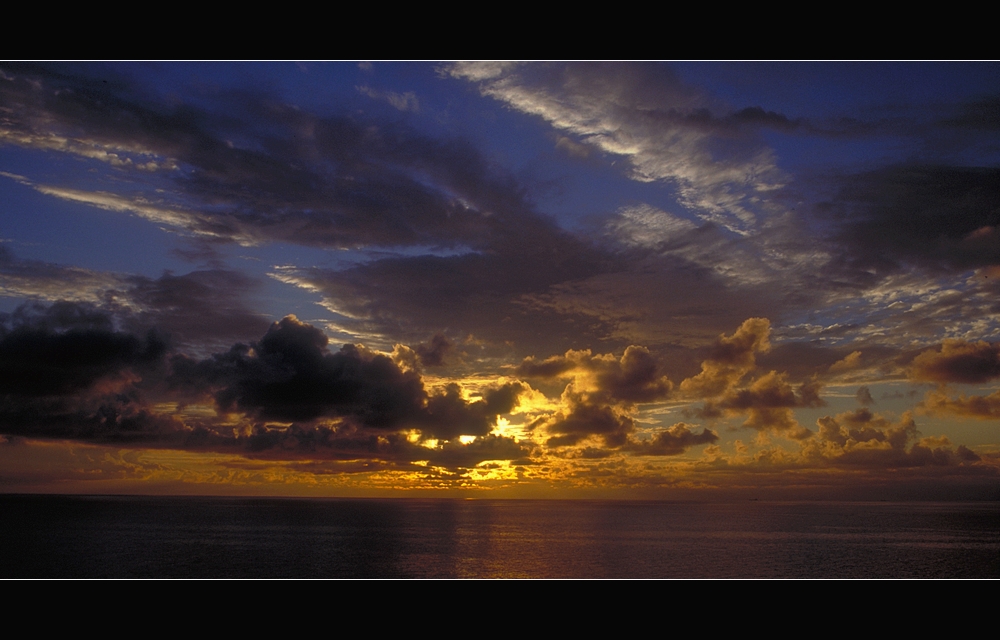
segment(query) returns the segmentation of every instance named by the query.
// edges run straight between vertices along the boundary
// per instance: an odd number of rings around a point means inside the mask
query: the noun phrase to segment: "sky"
[[[29,63],[0,64],[0,492],[667,499],[768,497],[803,499],[998,499],[1000,485],[1000,63],[449,62]]]

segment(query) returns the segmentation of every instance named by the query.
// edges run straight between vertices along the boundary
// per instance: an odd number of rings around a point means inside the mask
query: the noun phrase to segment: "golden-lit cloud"
[[[928,415],[953,415],[974,418],[984,420],[991,420],[1000,418],[1000,390],[986,396],[961,394],[950,398],[945,389],[937,389],[929,392],[918,406],[919,411]]]
[[[982,341],[972,342],[952,339],[943,341],[939,350],[930,350],[922,352],[913,360],[910,375],[913,380],[943,383],[966,383],[970,384],[981,383],[1000,377],[1000,344]]]
[[[709,356],[701,365],[701,373],[680,383],[681,392],[692,398],[704,398],[717,396],[736,386],[744,376],[756,367],[755,354],[769,351],[770,322],[765,318],[752,318],[745,321],[732,336],[720,335],[713,346]]]

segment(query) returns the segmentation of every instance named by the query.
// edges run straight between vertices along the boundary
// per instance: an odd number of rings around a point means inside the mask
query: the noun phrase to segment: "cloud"
[[[641,182],[668,181],[676,185],[683,203],[705,218],[732,230],[745,231],[756,223],[754,196],[779,188],[784,181],[770,150],[754,138],[741,132],[740,125],[765,123],[774,125],[782,116],[752,108],[737,113],[728,120],[715,117],[710,109],[720,107],[698,90],[685,84],[665,65],[643,64],[561,64],[495,65],[488,63],[459,63],[447,68],[451,76],[477,83],[481,92],[525,113],[541,117],[554,128],[604,152],[627,158],[632,168],[631,177]]]
[[[732,336],[720,335],[712,346],[708,356],[701,365],[702,372],[681,382],[680,390],[689,397],[700,398],[717,396],[732,388],[748,373],[756,367],[756,354],[770,351],[770,321],[765,318],[751,318],[746,320]]]
[[[523,224],[521,230],[505,229],[491,240],[497,243],[488,251],[445,256],[386,257],[343,269],[287,268],[274,276],[320,294],[325,307],[342,317],[338,322],[343,330],[356,335],[385,336],[386,347],[400,340],[409,342],[424,339],[428,333],[457,332],[487,337],[493,343],[510,342],[523,349],[552,348],[569,342],[579,330],[551,310],[534,310],[520,303],[524,295],[543,292],[556,283],[577,279],[595,273],[601,266],[601,253],[546,222],[539,220]]]
[[[1000,131],[1000,96],[993,95],[962,104],[957,114],[952,117],[943,119],[940,123],[951,127],[984,131]]]
[[[210,390],[221,412],[242,412],[252,421],[313,421],[323,418],[340,419],[361,428],[395,431],[418,429],[424,437],[451,439],[462,435],[485,436],[495,427],[497,416],[512,411],[524,387],[516,382],[487,389],[482,400],[465,401],[458,384],[449,384],[442,393],[428,395],[417,370],[400,368],[391,357],[356,345],[346,344],[335,352],[328,351],[328,338],[321,330],[289,316],[273,324],[261,340],[250,345],[236,344],[227,352],[199,361],[180,355],[173,357],[171,383],[192,393]]]
[[[921,353],[913,360],[909,375],[913,380],[943,383],[962,383],[971,384],[982,383],[1000,377],[1000,344],[981,341],[975,342],[951,339],[943,342],[939,350],[928,350]]]
[[[849,355],[829,366],[829,371],[832,373],[848,372],[856,369],[861,366],[861,361],[862,351],[852,351]]]
[[[872,396],[869,389],[866,385],[861,385],[858,389],[855,396],[857,401],[861,404],[866,406],[876,403]]]
[[[433,336],[429,344],[422,343],[413,348],[420,359],[420,363],[424,366],[430,367],[441,366],[444,364],[444,358],[447,353],[453,349],[454,345],[447,337],[439,333]]]
[[[463,397],[459,385],[452,383],[445,387],[445,392],[429,396],[426,401],[426,413],[413,419],[412,424],[420,428],[425,436],[451,440],[463,435],[470,436],[486,436],[492,431],[500,414],[510,413],[518,404],[518,397],[526,388],[519,383],[509,383],[500,387],[487,390],[482,400],[468,402]]]
[[[118,324],[138,334],[153,328],[169,336],[174,345],[203,350],[227,346],[238,340],[248,340],[261,334],[271,324],[264,316],[251,310],[248,295],[260,285],[257,280],[236,271],[220,269],[194,271],[178,276],[167,270],[160,278],[89,270],[39,261],[18,259],[10,250],[0,245],[0,294],[54,302],[74,302],[87,303],[114,317]]]
[[[983,396],[961,394],[955,397],[950,397],[942,388],[928,392],[924,399],[918,406],[918,411],[927,415],[955,415],[985,420],[991,420],[1000,418],[1000,391]]]
[[[18,259],[9,248],[0,245],[0,295],[4,296],[53,301],[59,300],[96,303],[102,300],[102,294],[111,289],[123,286],[124,282],[122,277],[116,274],[38,261]]]
[[[611,340],[614,347],[696,342],[734,321],[775,308],[774,288],[765,286],[773,266],[764,265],[755,246],[725,244],[732,236],[719,226],[695,224],[646,205],[623,209],[599,238],[576,237],[536,211],[524,187],[463,139],[433,139],[399,123],[360,114],[320,115],[255,91],[226,91],[196,96],[197,102],[166,102],[125,78],[88,77],[77,67],[12,65],[1,90],[11,110],[1,128],[10,133],[7,143],[93,160],[79,149],[97,149],[132,161],[110,165],[103,161],[93,179],[55,184],[19,176],[15,179],[53,196],[136,215],[204,242],[287,242],[328,248],[408,250],[405,256],[372,255],[367,263],[339,269],[287,267],[274,276],[320,294],[338,330],[379,348],[420,340],[433,333],[486,335],[497,344],[513,343],[521,354],[586,347],[592,338]],[[579,95],[570,88],[573,114],[604,82],[621,88],[621,105],[609,126],[621,120],[636,134],[649,130],[651,137],[633,159],[651,172],[664,161],[682,168],[691,149],[703,160],[690,165],[719,177],[738,165],[739,193],[763,174],[757,172],[748,184],[746,151],[763,149],[732,124],[704,115],[705,99],[658,66],[624,67],[625,74],[606,68],[571,67],[566,73],[580,75]],[[463,70],[464,78],[489,78],[517,67],[493,66]],[[672,131],[691,144],[655,157]],[[688,185],[711,185],[668,172],[656,178]],[[36,141],[57,135],[80,144],[53,147]],[[644,105],[671,96],[663,113],[644,112]],[[722,130],[736,151],[708,143]],[[596,139],[567,131],[563,136],[601,147]],[[749,202],[739,194],[736,209],[719,200],[712,207],[735,211]],[[128,194],[113,191],[124,179],[132,185]],[[158,162],[155,172],[136,168]]]
[[[562,356],[554,356],[539,362],[533,356],[525,359],[515,370],[516,374],[524,377],[545,379],[571,376],[576,380],[575,389],[586,391],[591,397],[599,397],[605,402],[646,403],[666,399],[673,388],[673,383],[658,371],[657,363],[647,348],[631,344],[619,359],[610,354],[593,356],[590,351],[568,351]]]
[[[951,467],[970,464],[979,460],[979,456],[964,446],[952,450],[950,441],[944,437],[931,437],[921,438],[911,414],[906,413],[894,424],[883,416],[872,414],[868,409],[862,408],[855,411],[839,414],[835,417],[828,416],[818,420],[819,437],[805,446],[803,454],[809,457],[823,457],[838,466],[874,468],[878,469],[916,467]]]
[[[47,397],[68,396],[88,390],[100,381],[119,375],[130,369],[154,366],[161,361],[168,347],[162,337],[152,331],[143,338],[127,333],[113,330],[110,320],[105,316],[86,307],[66,302],[44,308],[39,306],[23,307],[13,314],[0,314],[0,393],[18,397]]]
[[[105,312],[86,305],[64,302],[45,307],[37,304],[0,317],[0,424],[5,435],[144,443],[149,446],[236,453],[277,458],[316,456],[341,459],[366,455],[399,461],[439,459],[442,466],[473,466],[485,460],[527,458],[530,452],[507,436],[492,434],[499,416],[514,411],[527,387],[516,381],[484,386],[478,398],[466,399],[458,384],[449,384],[440,392],[428,393],[417,371],[400,369],[389,356],[349,344],[331,353],[325,333],[290,316],[273,324],[261,340],[201,359],[169,352],[167,343],[155,331],[143,336],[113,328],[116,320]],[[207,402],[215,405],[216,411],[187,412],[186,406]],[[411,440],[415,432],[419,442],[445,440],[430,448]],[[459,436],[475,436],[469,443]]]
[[[922,267],[936,271],[961,271],[972,268],[1000,264],[1000,214],[994,205],[1000,195],[1000,168],[902,164],[846,177],[838,194],[833,200],[820,206],[821,217],[837,217],[839,228],[834,239],[846,248],[852,266],[860,270],[875,269],[882,275],[901,270],[908,266]]]
[[[634,420],[620,409],[612,406],[592,403],[586,395],[575,393],[568,388],[562,399],[567,408],[556,412],[537,423],[535,427],[542,426],[552,436],[545,442],[548,447],[572,446],[591,436],[600,436],[607,447],[619,447],[627,443],[629,434],[635,431]]]
[[[523,216],[533,217],[516,184],[462,140],[432,140],[401,125],[364,120],[359,116],[317,116],[262,93],[233,91],[201,96],[198,107],[161,101],[127,80],[85,77],[79,67],[8,65],[6,80],[0,83],[0,100],[7,108],[0,132],[0,143],[106,161],[105,182],[123,173],[134,183],[133,195],[124,196],[81,184],[39,184],[25,177],[8,175],[50,195],[116,211],[131,212],[183,233],[246,244],[275,241],[339,248],[419,246],[442,247],[481,246],[497,227]],[[416,103],[403,95],[408,109]]]
[[[797,439],[811,438],[812,432],[800,425],[795,418],[793,408],[825,406],[825,402],[819,396],[820,386],[817,381],[808,381],[803,383],[796,389],[788,382],[787,375],[772,371],[757,378],[747,387],[739,389],[731,389],[718,399],[706,402],[703,414],[710,416],[719,414],[748,416],[742,426],[760,431],[770,431],[784,434]]]
[[[816,377],[803,382],[796,388],[789,382],[788,374],[772,371],[751,378],[747,383],[743,381],[757,370],[756,355],[770,350],[770,322],[765,318],[750,318],[743,322],[739,329],[730,336],[720,334],[702,364],[700,373],[681,382],[679,391],[690,399],[706,399],[705,405],[692,413],[704,418],[714,419],[725,416],[747,415],[742,426],[760,431],[773,431],[798,439],[809,438],[813,433],[799,425],[792,409],[823,406],[825,402],[818,396],[822,385]]]
[[[569,380],[561,395],[561,408],[532,422],[529,429],[543,428],[551,437],[545,442],[548,447],[576,446],[591,436],[599,436],[606,447],[619,448],[630,442],[628,436],[635,431],[635,423],[632,417],[638,404],[662,401],[670,396],[674,384],[661,372],[656,361],[645,347],[630,345],[619,359],[612,354],[594,355],[589,351],[567,351],[563,356],[554,356],[539,362],[535,357],[525,358],[515,371],[517,375],[542,380]]]
[[[141,398],[144,378],[156,379],[161,375],[168,347],[162,336],[153,330],[143,336],[116,330],[109,316],[86,305],[62,301],[47,307],[39,305],[23,306],[13,313],[0,315],[0,426],[5,434],[39,437],[58,437],[82,439],[143,440],[174,436],[181,426],[168,417],[153,415]]]
[[[126,286],[115,293],[120,304],[126,305],[132,310],[125,323],[136,330],[155,327],[168,334],[175,345],[201,351],[222,348],[236,341],[251,339],[266,331],[270,323],[266,316],[251,310],[249,296],[260,284],[257,280],[236,271],[215,269],[195,271],[180,275],[167,272],[155,279],[142,276],[130,276],[124,279]]]
[[[439,449],[432,450],[424,454],[429,463],[436,466],[443,466],[451,468],[471,468],[485,461],[498,460],[508,460],[520,464],[531,464],[530,457],[531,449],[518,443],[511,438],[497,435],[488,435],[477,439],[468,444],[463,444],[453,441],[447,443]]]
[[[422,408],[423,386],[415,372],[404,373],[386,356],[365,351],[353,345],[344,345],[338,353],[327,352],[328,337],[318,329],[289,316],[272,325],[261,341],[251,345],[235,345],[226,353],[198,362],[179,355],[173,361],[173,383],[185,386],[214,389],[216,401],[222,411],[241,411],[261,420],[303,421],[328,416],[355,418],[362,425],[379,428],[400,428],[402,420],[419,412]]]
[[[719,440],[718,435],[709,429],[704,429],[699,433],[694,433],[692,425],[681,422],[660,431],[650,440],[634,441],[630,443],[627,449],[636,455],[663,456],[669,456],[680,455],[692,447],[707,444],[713,444]]]
[[[401,93],[390,91],[379,91],[365,85],[357,87],[358,92],[362,94],[377,100],[383,100],[395,108],[400,111],[409,111],[418,112],[420,109],[419,100],[414,92],[407,92]]]

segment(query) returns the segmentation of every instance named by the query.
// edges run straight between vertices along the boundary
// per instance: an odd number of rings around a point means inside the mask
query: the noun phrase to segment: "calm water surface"
[[[929,503],[745,502],[737,503],[408,499],[391,500],[128,497],[0,496],[0,577],[352,578],[1000,578],[1000,503]]]

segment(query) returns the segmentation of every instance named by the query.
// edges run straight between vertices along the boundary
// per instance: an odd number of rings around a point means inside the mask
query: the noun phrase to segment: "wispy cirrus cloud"
[[[451,76],[477,83],[481,92],[525,113],[541,117],[553,127],[603,151],[627,159],[632,169],[631,178],[641,181],[669,181],[677,187],[682,202],[702,218],[741,233],[755,227],[760,210],[759,195],[780,188],[787,178],[777,167],[771,150],[730,122],[713,115],[711,108],[721,106],[700,90],[686,85],[665,65],[566,64],[500,65],[492,63],[456,63],[446,69]]]

